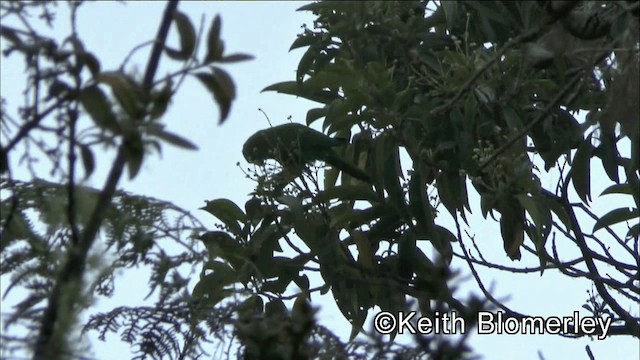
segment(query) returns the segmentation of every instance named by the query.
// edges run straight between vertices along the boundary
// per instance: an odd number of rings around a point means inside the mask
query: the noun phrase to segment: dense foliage
[[[489,267],[515,273],[541,273],[551,268],[566,275],[592,280],[595,291],[583,306],[595,316],[611,317],[614,324],[608,334],[639,336],[638,312],[628,305],[638,303],[638,189],[638,4],[601,2],[466,2],[319,2],[300,8],[318,15],[312,29],[307,27],[290,48],[307,48],[299,63],[296,79],[271,85],[264,90],[303,97],[321,104],[307,113],[308,126],[322,119],[322,129],[335,139],[350,139],[350,144],[330,149],[369,175],[371,180],[352,178],[353,172],[316,156],[319,149],[306,133],[278,127],[261,131],[263,141],[247,141],[244,155],[269,154],[260,160],[274,159],[256,170],[257,191],[245,205],[246,212],[212,202],[206,208],[226,225],[228,231],[207,233],[202,237],[212,257],[226,261],[232,279],[271,299],[279,297],[294,283],[303,295],[331,291],[342,314],[352,325],[352,339],[360,332],[371,308],[399,312],[416,301],[421,314],[433,317],[436,311],[457,310],[472,324],[480,302],[456,299],[450,286],[452,256],[464,259],[490,302],[511,317],[527,316],[495,299],[483,285],[474,267]],[[474,241],[473,229],[463,228],[478,209],[485,219],[499,221],[501,243],[510,261],[532,256],[537,259],[538,267],[509,265],[486,254]],[[590,187],[593,161],[600,161],[611,185],[600,195],[625,194],[624,206],[602,213],[593,202]],[[319,284],[309,284],[308,270],[320,272]],[[208,285],[207,276],[199,284],[213,294],[222,290]],[[478,193],[480,204],[469,204],[470,192]],[[455,226],[446,226],[446,211],[453,218]],[[592,226],[578,219],[586,216],[596,220]],[[426,255],[431,247],[438,252],[436,257]],[[473,241],[475,256],[465,247]],[[325,160],[323,173],[316,160]],[[309,166],[300,172],[300,162]]]
[[[204,209],[220,221],[219,229],[207,231],[187,212],[164,202],[115,191],[125,165],[133,178],[148,152],[164,142],[195,149],[188,140],[164,130],[160,120],[182,77],[194,76],[212,93],[225,120],[236,93],[230,76],[213,64],[249,59],[244,54],[224,55],[218,16],[209,27],[204,58],[198,57],[199,36],[188,18],[169,3],[142,80],[120,69],[105,72],[75,32],[61,45],[31,30],[2,25],[2,37],[9,43],[4,55],[21,54],[27,63],[29,100],[17,120],[2,112],[2,233],[2,274],[12,274],[12,285],[27,289],[29,295],[7,321],[38,329],[38,339],[3,336],[5,342],[33,349],[35,358],[74,355],[65,339],[75,324],[74,319],[93,295],[109,296],[117,269],[147,264],[152,270],[150,293],[158,289],[158,301],[150,307],[123,307],[92,317],[84,329],[120,333],[123,340],[135,345],[140,356],[182,358],[202,354],[205,342],[239,339],[241,355],[249,359],[362,358],[466,358],[472,355],[464,336],[455,340],[434,336],[416,337],[414,346],[393,344],[393,337],[357,338],[372,310],[396,312],[412,309],[429,318],[454,310],[474,328],[478,311],[499,309],[510,319],[529,315],[496,299],[478,274],[477,267],[501,270],[514,276],[555,272],[592,282],[594,290],[583,306],[595,316],[613,319],[608,335],[640,336],[640,314],[629,305],[640,303],[638,210],[640,203],[639,127],[639,2],[464,1],[324,2],[307,4],[299,10],[313,12],[317,20],[293,41],[291,49],[306,48],[294,79],[274,84],[265,89],[312,100],[319,105],[307,112],[306,125],[281,125],[259,131],[244,144],[243,153],[257,187],[242,207],[227,199],[208,200]],[[314,320],[314,299],[329,292],[351,327],[351,342],[345,344]],[[94,147],[111,146],[118,150],[105,188],[95,191],[78,185],[75,160],[78,155],[89,177],[95,166]],[[40,156],[50,160],[57,182],[15,180],[11,167],[20,150],[26,162]],[[114,251],[116,260],[88,285],[89,254],[99,229],[106,233],[104,247]],[[501,255],[487,253],[492,244],[478,244],[470,222],[479,216],[500,226],[497,236],[482,236],[505,250]],[[457,295],[456,265],[471,273],[483,292],[482,297]],[[50,15],[51,3],[2,2],[3,18],[37,10]],[[161,52],[184,66],[164,79],[153,80]],[[591,193],[598,162],[610,183],[598,198]],[[169,24],[174,23],[181,37],[179,50],[163,45]],[[180,270],[197,268],[201,274],[191,292]],[[184,247],[178,254],[169,254],[159,240],[168,237]],[[614,194],[624,199],[604,212],[601,203]],[[35,133],[49,134],[51,143],[39,141]],[[585,336],[574,328],[564,336]],[[30,143],[42,151],[34,156]],[[72,17],[80,5],[72,2]]]

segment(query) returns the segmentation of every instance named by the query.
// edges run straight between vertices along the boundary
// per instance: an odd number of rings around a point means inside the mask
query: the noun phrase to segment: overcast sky
[[[197,215],[209,227],[213,227],[214,219],[198,210],[207,199],[228,198],[243,206],[254,186],[236,165],[237,161],[246,166],[241,153],[242,144],[255,131],[269,125],[257,108],[263,109],[275,124],[287,122],[290,115],[294,121],[303,122],[307,111],[313,106],[311,102],[291,96],[259,92],[265,87],[276,82],[294,79],[296,66],[303,50],[287,51],[304,23],[311,24],[313,14],[294,11],[304,2],[182,2],[178,8],[188,14],[196,25],[204,15],[206,29],[215,13],[222,16],[222,35],[228,53],[242,52],[254,55],[256,60],[225,67],[236,82],[238,93],[229,118],[223,126],[217,126],[218,110],[210,95],[193,79],[188,79],[176,96],[165,120],[169,130],[187,137],[200,147],[196,153],[165,146],[162,158],[156,156],[146,160],[138,177],[131,183],[124,178],[121,184],[126,190],[171,201]],[[116,69],[130,49],[154,36],[164,8],[163,2],[140,2],[123,4],[114,2],[102,1],[83,5],[79,14],[79,32],[87,48],[98,56],[104,70]],[[587,358],[584,345],[590,344],[596,359],[622,359],[637,352],[638,341],[627,337],[615,337],[602,342],[585,338],[576,340],[544,335],[474,335],[469,343],[476,352],[488,359],[539,359],[538,350],[547,359]],[[580,307],[587,297],[588,283],[564,278],[551,271],[544,274],[524,277],[501,276],[481,271],[488,285],[495,278],[494,288],[500,296],[509,297],[508,304],[515,310],[533,315],[550,316],[570,316],[575,309],[587,315]],[[2,94],[10,100],[19,99],[23,78],[22,63],[2,58]],[[346,338],[351,330],[333,303],[324,301],[320,318],[322,323]],[[474,221],[471,225],[479,240],[492,241],[496,244],[494,258],[504,260],[498,226],[490,226],[484,222]],[[111,337],[108,344],[93,341],[97,357],[101,359],[127,358],[126,346],[119,344],[117,337]],[[133,274],[124,274],[127,283],[117,294],[128,294],[127,303],[146,279]],[[59,4],[59,20],[53,32],[62,36],[68,33],[65,4]],[[109,165],[106,157],[97,160],[103,164],[92,178],[91,185],[100,187]],[[141,73],[146,63],[146,51],[131,59]],[[158,75],[164,74],[179,65],[163,58]],[[122,295],[100,304],[105,310],[122,302]],[[477,291],[473,279],[468,278],[466,290]],[[525,258],[533,267],[537,260]],[[141,302],[147,291],[138,293]],[[173,32],[169,40],[178,43]],[[123,351],[121,356],[114,353],[115,349]]]

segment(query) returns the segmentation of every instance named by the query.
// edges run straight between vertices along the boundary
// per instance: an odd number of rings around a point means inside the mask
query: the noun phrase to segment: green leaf
[[[621,208],[615,209],[604,215],[597,220],[593,228],[592,232],[596,232],[598,230],[612,225],[618,223],[626,221],[632,219],[637,219],[640,214],[637,208],[626,208]]]
[[[465,203],[462,197],[463,196],[462,192],[464,191],[464,195],[466,200],[466,188],[460,174],[456,171],[442,171],[436,182],[436,186],[440,199],[452,216],[456,217],[456,210],[462,210]]]
[[[213,19],[208,33],[207,42],[207,52],[205,57],[203,61],[206,64],[218,60],[222,57],[223,52],[223,48],[222,43],[220,39],[221,27],[221,17],[217,14]]]
[[[266,292],[278,294],[283,294],[286,290],[288,286],[291,281],[288,279],[279,276],[272,280],[268,280],[263,282],[261,287],[261,291]]]
[[[346,12],[350,11],[354,9],[354,5],[352,2],[342,1],[318,1],[320,2],[315,2],[302,6],[295,11],[311,11],[315,13],[325,10],[327,11]]]
[[[190,58],[195,50],[196,36],[195,28],[194,27],[186,14],[176,10],[173,14],[173,18],[174,22],[177,27],[180,39],[180,51],[165,47],[165,51],[169,57],[175,60],[186,60]]]
[[[368,201],[372,203],[376,202],[379,200],[376,194],[372,191],[370,186],[365,184],[359,184],[355,185],[349,184],[334,187],[321,192],[317,196],[317,201],[329,201],[333,199],[337,199],[341,201],[364,200]]]
[[[324,116],[326,116],[327,111],[326,107],[324,108],[317,108],[311,109],[307,112],[306,119],[306,124],[309,126],[315,121],[320,118]]]
[[[178,135],[164,130],[162,126],[149,126],[147,132],[151,135],[155,136],[171,144],[184,149],[193,150],[198,150],[197,146],[188,140]]]
[[[124,142],[125,148],[124,156],[127,162],[129,177],[129,179],[134,179],[137,175],[141,167],[143,161],[144,155],[144,147],[142,139],[140,133],[135,130],[126,135]]]
[[[308,34],[299,35],[296,39],[292,44],[289,50],[290,51],[302,47],[310,46],[311,45],[318,42],[319,39],[316,34],[312,33]]]
[[[121,129],[113,112],[112,111],[111,105],[103,91],[96,85],[92,85],[81,90],[79,97],[80,102],[84,108],[91,117],[96,125],[103,129],[107,129],[117,134],[121,133]]]
[[[633,194],[631,186],[627,183],[623,183],[621,184],[614,184],[610,186],[603,191],[600,196],[610,194],[618,194],[631,195]]]
[[[239,53],[235,53],[237,54],[231,54],[220,58],[215,62],[222,63],[235,63],[254,59],[254,56],[247,54]]]
[[[92,150],[86,145],[79,145],[81,157],[85,171],[85,175],[84,179],[87,179],[93,172],[95,168],[95,161]]]
[[[213,96],[220,108],[220,115],[219,124],[222,124],[228,116],[230,111],[232,101],[235,97],[235,85],[227,72],[217,67],[212,67],[214,71],[214,74],[202,72],[194,74],[202,83]]]
[[[288,315],[288,311],[286,306],[281,299],[275,298],[266,303],[265,308],[265,314],[267,317],[285,319]]]
[[[216,217],[226,225],[233,234],[241,234],[241,229],[238,222],[244,223],[247,219],[246,215],[233,201],[226,199],[217,199],[210,201],[206,201],[206,205],[201,208]]]
[[[303,274],[294,279],[295,284],[299,287],[302,292],[308,292],[310,288],[310,282],[307,275]]]
[[[567,213],[560,203],[559,203],[553,199],[545,197],[544,199],[545,203],[550,210],[555,214],[564,225],[567,229],[571,229],[571,222],[569,217]]]
[[[261,297],[257,295],[252,295],[240,304],[237,311],[240,319],[240,321],[248,320],[255,316],[263,313],[264,309],[264,303]]]
[[[441,3],[441,7],[443,10],[449,27],[454,27],[456,21],[459,21],[460,12],[459,8],[460,4],[458,2],[448,1],[444,1]]]
[[[92,53],[88,52],[84,52],[77,54],[78,61],[89,68],[89,70],[94,77],[98,76],[101,70],[101,66],[99,60]]]
[[[591,180],[590,166],[592,151],[591,140],[592,134],[590,134],[579,146],[574,156],[571,171],[570,170],[573,185],[576,192],[581,199],[586,203],[591,200],[590,191],[590,178]]]
[[[164,85],[161,90],[153,91],[151,94],[151,107],[149,113],[151,120],[159,119],[166,111],[171,100],[173,93],[173,84],[171,78],[167,78]]]
[[[549,228],[551,220],[550,210],[530,196],[525,194],[515,195],[518,201],[530,215],[536,227],[540,230]]]
[[[141,117],[144,106],[142,91],[138,84],[137,84],[124,74],[116,71],[101,72],[95,79],[99,82],[109,85],[115,98],[126,113],[133,119],[137,119]]]
[[[335,92],[322,89],[316,89],[306,86],[307,81],[300,84],[296,81],[286,81],[271,85],[263,89],[262,92],[269,91],[273,91],[305,98],[309,100],[327,104],[339,97]]]
[[[608,136],[601,136],[601,142],[596,151],[598,150],[602,153],[600,157],[602,162],[603,167],[609,178],[613,181],[617,183],[619,182],[618,167],[618,153],[615,142]]]
[[[384,153],[385,151],[384,159],[385,158],[382,176],[384,184],[384,189],[387,191],[390,204],[394,207],[395,211],[403,217],[408,218],[408,212],[400,180],[403,176],[400,161],[398,147],[395,146],[390,136],[382,135],[383,137],[387,138],[387,141],[382,142],[385,146]]]
[[[418,231],[422,234],[433,234],[434,218],[433,210],[428,198],[426,188],[427,187],[425,178],[418,171],[414,171],[409,182],[409,208],[416,221]]]
[[[357,311],[355,315],[351,320],[352,329],[349,338],[351,342],[360,332],[364,323],[366,320],[368,314],[367,311]]]
[[[233,284],[237,282],[237,278],[235,270],[226,264],[218,261],[211,261],[207,263],[207,268],[214,271],[201,277],[199,282],[195,285],[192,293],[193,297],[199,300],[206,300],[206,302],[209,306],[213,306],[230,294],[230,290],[225,290],[226,286]]]
[[[483,17],[494,21],[499,23],[503,25],[507,25],[509,24],[503,14],[497,11],[497,7],[492,7],[481,1],[466,1],[465,4],[477,11],[479,15]]]
[[[405,279],[411,279],[414,272],[414,268],[413,268],[416,256],[416,238],[415,234],[411,231],[406,231],[400,238],[398,242],[398,260],[397,264],[398,268],[398,275]]]
[[[296,73],[296,80],[298,83],[302,83],[302,81],[309,70],[314,63],[316,59],[318,52],[316,48],[312,46],[304,53],[299,62]]]

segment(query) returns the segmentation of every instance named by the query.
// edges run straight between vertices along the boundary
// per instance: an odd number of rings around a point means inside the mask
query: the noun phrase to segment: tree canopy
[[[117,269],[146,264],[152,268],[150,292],[159,291],[159,300],[150,307],[123,307],[93,316],[84,329],[122,333],[123,340],[138,346],[140,356],[181,358],[201,354],[206,341],[227,339],[229,325],[245,359],[368,358],[414,358],[455,359],[472,357],[466,338],[476,328],[480,311],[502,314],[493,324],[526,319],[538,314],[511,307],[486,286],[479,269],[492,269],[513,276],[547,276],[552,272],[591,283],[593,290],[579,307],[595,319],[608,320],[610,327],[587,331],[574,320],[560,332],[560,336],[640,336],[639,206],[640,202],[639,2],[405,1],[363,2],[321,1],[301,6],[300,11],[312,12],[317,19],[292,41],[291,50],[305,48],[294,78],[263,89],[310,100],[318,104],[307,112],[305,124],[284,124],[261,130],[245,142],[246,175],[255,181],[255,189],[243,205],[224,198],[208,200],[202,209],[218,219],[218,229],[205,229],[189,212],[161,201],[115,191],[125,166],[134,178],[148,151],[166,143],[193,149],[195,144],[163,129],[160,120],[182,77],[191,76],[201,82],[220,106],[221,122],[228,116],[236,92],[231,77],[216,64],[250,59],[246,54],[225,55],[220,37],[220,17],[213,18],[204,41],[186,16],[169,3],[142,79],[123,70],[105,71],[75,33],[60,46],[35,33],[2,25],[2,35],[10,44],[5,53],[17,52],[25,57],[34,100],[17,121],[3,115],[2,185],[9,195],[2,198],[2,273],[14,275],[13,283],[30,291],[10,320],[35,325],[40,334],[35,344],[21,338],[36,355],[66,353],[52,345],[75,325],[66,314],[79,314],[82,299],[109,294]],[[464,320],[463,337],[417,336],[411,347],[395,341],[396,330],[383,339],[364,328],[374,313],[411,311],[434,321],[454,312]],[[13,180],[9,158],[38,130],[58,139],[42,148],[60,174],[59,183]],[[75,166],[78,155],[88,177],[94,167],[93,149],[100,144],[118,148],[109,180],[100,191],[79,186]],[[337,338],[330,329],[316,322],[313,305],[319,294],[330,294],[351,328],[349,343]],[[106,244],[119,258],[91,285],[82,281],[89,263],[88,253],[100,228],[106,233]],[[153,78],[161,53],[185,65],[160,81]],[[482,293],[459,296],[459,272],[471,274]],[[185,248],[176,255],[167,253],[156,239],[169,236]],[[191,291],[185,290],[190,281],[178,271],[185,265],[201,272]],[[497,226],[496,234],[481,234],[471,225],[479,219]],[[179,49],[164,44],[171,23],[180,33]],[[2,5],[3,12],[18,16],[29,7],[13,1]],[[80,136],[79,114],[89,115],[91,136]],[[34,210],[47,229],[42,233],[32,223]],[[61,113],[54,126],[43,124],[50,112]],[[599,195],[592,189],[595,182],[607,184]],[[541,294],[541,301],[550,301],[554,294]],[[197,50],[204,43],[204,58]]]

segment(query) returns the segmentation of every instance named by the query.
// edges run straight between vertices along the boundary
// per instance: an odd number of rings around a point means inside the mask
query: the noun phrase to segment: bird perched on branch
[[[289,123],[258,131],[247,140],[243,147],[243,154],[246,160],[250,163],[261,165],[268,159],[273,159],[279,162],[285,170],[299,175],[306,165],[317,161],[321,161],[361,181],[370,182],[370,177],[355,165],[344,160],[335,152],[334,148],[348,144],[348,139],[331,137],[304,125],[296,123]]]

